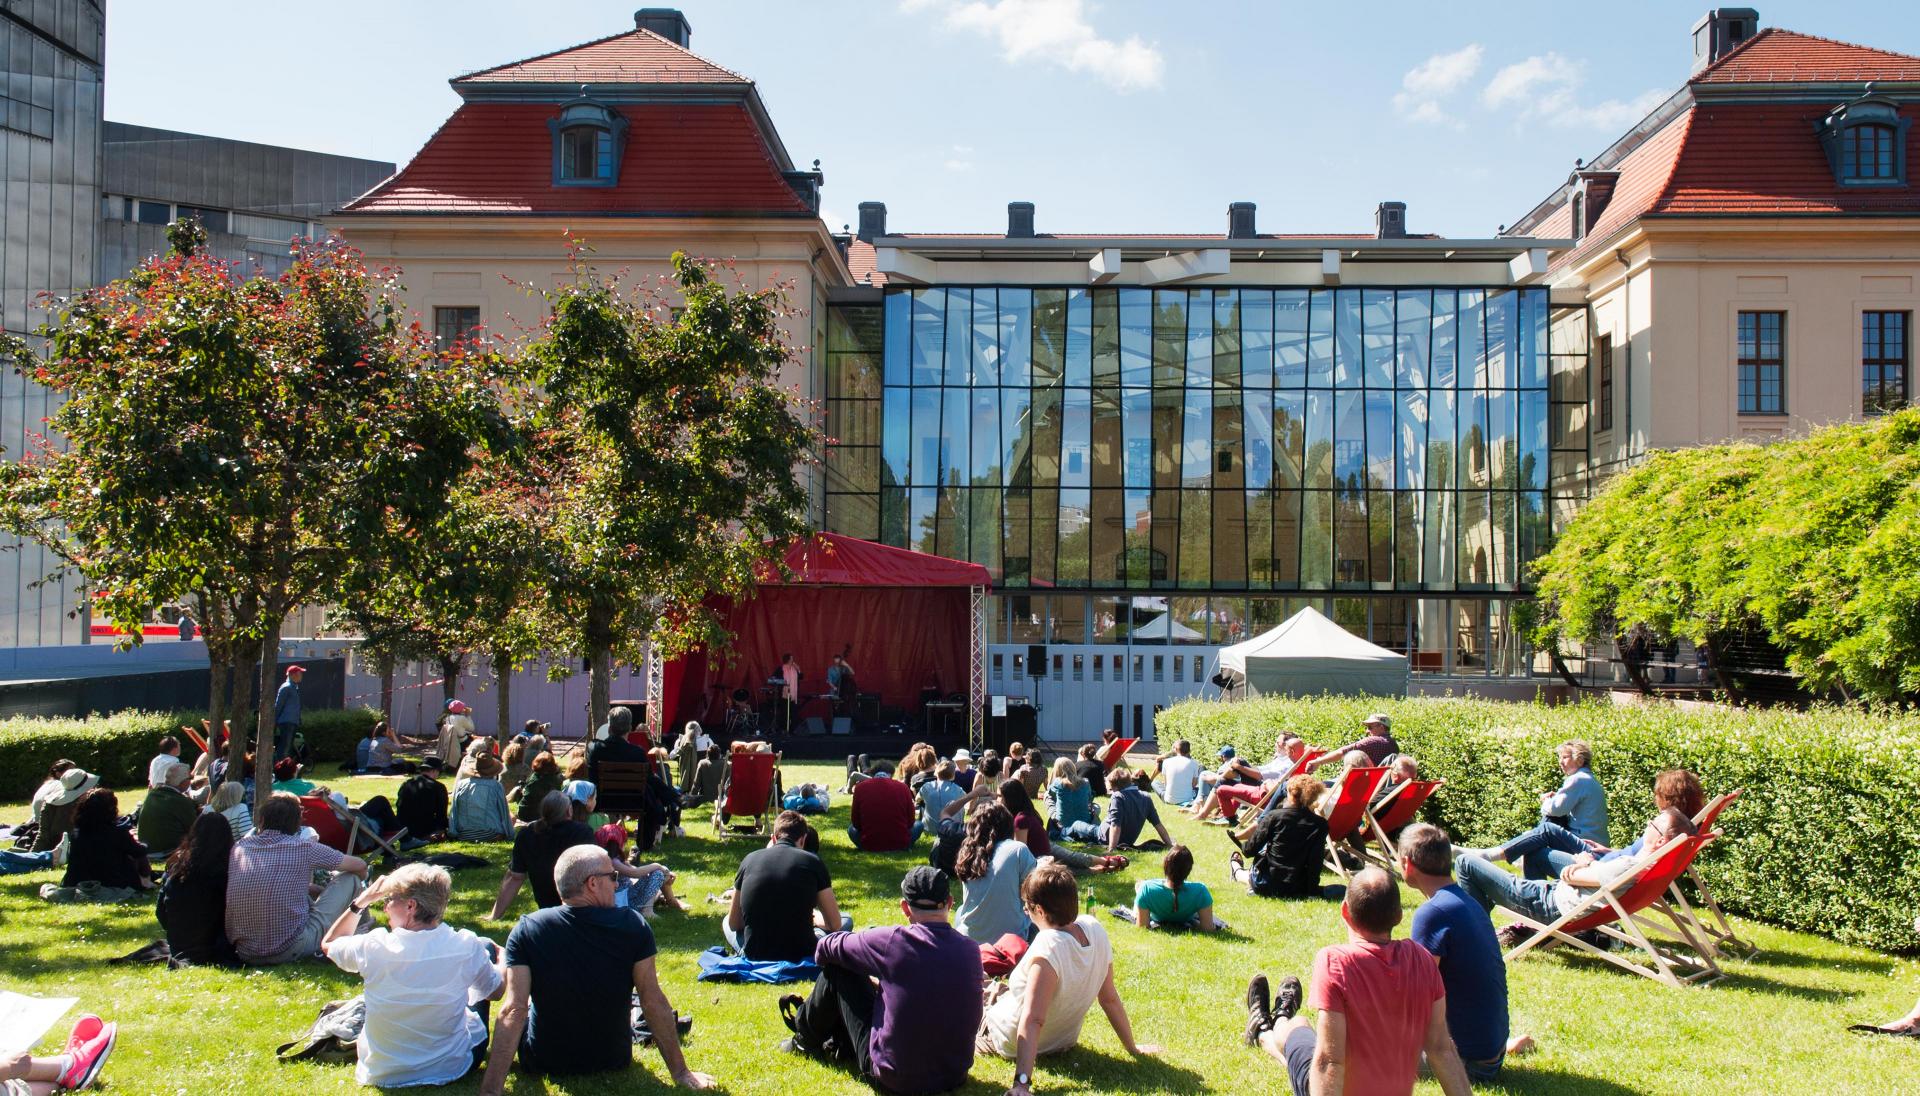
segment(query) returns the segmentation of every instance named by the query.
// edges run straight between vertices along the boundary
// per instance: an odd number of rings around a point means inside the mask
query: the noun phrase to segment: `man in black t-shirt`
[[[561,904],[562,897],[555,880],[554,867],[565,851],[575,846],[594,843],[594,833],[585,823],[573,820],[571,802],[563,791],[552,791],[540,801],[538,820],[516,831],[509,865],[490,915],[491,920],[502,920],[524,883],[531,881],[537,907],[543,910]]]
[[[814,957],[815,928],[849,930],[852,921],[839,913],[829,873],[820,857],[799,847],[809,825],[800,813],[786,810],[776,818],[770,844],[744,858],[736,875],[731,903],[722,927],[727,945],[750,960],[797,961]]]
[[[508,938],[504,955],[508,969],[505,998],[495,1026],[481,1096],[501,1096],[516,1049],[522,1067],[547,1074],[577,1074],[627,1069],[632,1063],[631,996],[637,989],[645,1016],[672,1079],[678,1086],[694,1089],[713,1088],[713,1078],[689,1069],[681,1051],[674,1010],[659,986],[655,964],[656,947],[650,928],[635,910],[613,906],[619,872],[604,850],[592,844],[565,849],[554,866],[554,881],[564,904],[523,916]]]
[[[397,793],[396,818],[407,829],[410,839],[433,840],[444,836],[449,824],[449,791],[439,780],[441,765],[438,759],[430,758],[425,761],[422,772],[411,777],[401,785]]]

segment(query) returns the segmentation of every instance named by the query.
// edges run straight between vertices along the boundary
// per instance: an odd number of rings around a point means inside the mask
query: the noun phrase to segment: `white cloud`
[[[1513,111],[1519,120],[1543,119],[1551,125],[1570,128],[1621,129],[1636,122],[1666,98],[1666,92],[1652,88],[1628,100],[1609,99],[1594,103],[1580,102],[1586,76],[1586,64],[1549,51],[1506,66],[1497,71],[1481,92],[1481,102],[1490,109]]]
[[[1460,125],[1439,103],[1440,99],[1458,90],[1478,72],[1484,51],[1478,43],[1471,43],[1456,51],[1434,55],[1403,75],[1402,90],[1394,95],[1394,108],[1407,120],[1424,124]]]
[[[1089,21],[1087,0],[901,0],[901,8],[909,13],[940,9],[944,27],[976,33],[996,40],[1006,63],[1039,62],[1094,76],[1120,92],[1160,87],[1165,59],[1157,47],[1132,34],[1123,40],[1100,36]]]

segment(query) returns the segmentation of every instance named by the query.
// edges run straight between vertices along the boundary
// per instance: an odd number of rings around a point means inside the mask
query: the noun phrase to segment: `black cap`
[[[934,867],[923,865],[911,869],[903,878],[901,889],[903,899],[916,909],[930,911],[939,909],[951,901],[951,882],[946,873]]]

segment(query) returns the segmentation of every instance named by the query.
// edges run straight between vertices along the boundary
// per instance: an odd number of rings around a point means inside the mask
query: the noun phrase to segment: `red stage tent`
[[[673,713],[673,727],[695,718],[719,731],[726,695],[744,686],[758,703],[762,684],[777,673],[783,653],[793,652],[803,671],[801,694],[810,696],[826,692],[826,669],[832,656],[851,646],[848,656],[861,693],[878,693],[883,706],[912,710],[926,685],[935,684],[941,693],[970,695],[975,709],[984,702],[984,638],[978,613],[991,576],[983,566],[822,532],[796,542],[783,556],[788,578],[768,568],[756,592],[724,609],[724,624],[736,639],[723,664],[715,665],[704,652],[692,654],[665,667],[660,710]]]

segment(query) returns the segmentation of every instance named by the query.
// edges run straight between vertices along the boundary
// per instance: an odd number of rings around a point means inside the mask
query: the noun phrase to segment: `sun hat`
[[[97,785],[99,779],[97,775],[89,773],[75,766],[65,771],[59,779],[63,789],[49,800],[50,805],[65,806],[72,803]]]
[[[962,748],[955,751],[952,758],[955,762],[964,761],[972,762],[973,758],[972,753],[967,748]]]
[[[1390,719],[1386,714],[1377,712],[1368,716],[1364,723],[1369,725],[1377,723],[1384,728],[1390,729],[1391,725]]]
[[[455,699],[447,702],[446,709],[449,713],[456,714],[465,714],[469,712],[471,708],[462,701]]]

